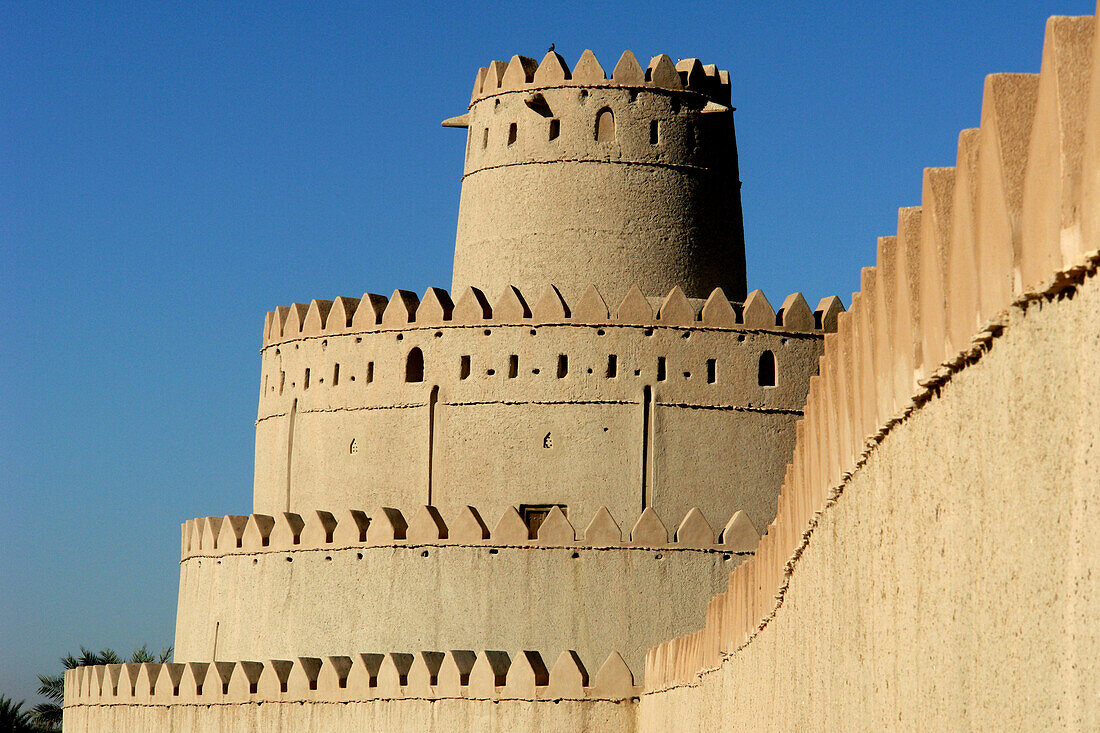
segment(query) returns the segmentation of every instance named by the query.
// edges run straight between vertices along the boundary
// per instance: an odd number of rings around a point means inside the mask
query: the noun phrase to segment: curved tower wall
[[[588,51],[571,75],[558,55],[550,53],[536,71],[534,61],[516,56],[508,66],[498,62],[479,72],[468,114],[444,124],[469,127],[454,260],[453,292],[474,285],[494,298],[510,284],[530,293],[556,283],[566,298],[577,297],[589,281],[611,300],[621,298],[634,283],[647,293],[666,293],[678,285],[688,297],[706,298],[716,286],[737,302],[746,297],[745,264],[737,159],[727,73],[689,59],[675,68],[667,56],[657,57],[645,72],[627,51],[609,81]]]

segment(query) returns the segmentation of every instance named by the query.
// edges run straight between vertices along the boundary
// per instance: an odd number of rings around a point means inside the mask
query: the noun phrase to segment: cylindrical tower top
[[[559,54],[550,51],[540,64],[520,55],[479,70],[468,112],[443,124],[468,129],[453,275],[453,293],[474,285],[494,298],[510,284],[535,294],[552,283],[568,298],[579,296],[589,282],[596,285],[609,301],[621,297],[636,282],[646,295],[661,295],[679,285],[689,297],[705,298],[717,286],[731,299],[743,299],[746,292],[744,247],[738,170],[728,73],[690,58],[675,65],[668,56],[656,56],[644,70],[629,50],[622,55],[609,79],[591,51],[585,51],[572,74]]]

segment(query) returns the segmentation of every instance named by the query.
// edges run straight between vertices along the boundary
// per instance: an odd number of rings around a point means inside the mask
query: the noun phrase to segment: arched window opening
[[[610,142],[615,140],[615,124],[613,112],[609,108],[605,108],[598,113],[596,123],[595,140],[602,142]]]
[[[776,364],[774,354],[769,350],[765,350],[761,355],[759,360],[758,375],[758,385],[765,387],[772,387],[776,386]]]
[[[424,378],[424,359],[422,351],[419,347],[415,347],[408,352],[405,370],[405,382],[422,382]]]

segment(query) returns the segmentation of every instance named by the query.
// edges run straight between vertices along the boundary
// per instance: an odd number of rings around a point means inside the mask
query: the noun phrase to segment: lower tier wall
[[[150,731],[180,733],[299,733],[303,731],[324,731],[328,733],[358,733],[362,731],[483,731],[487,733],[511,733],[515,731],[554,732],[564,731],[629,733],[634,730],[635,702],[558,700],[554,701],[441,699],[437,700],[379,700],[360,702],[278,702],[213,704],[139,705],[86,705],[66,706],[64,714],[65,733],[102,733],[106,731]]]
[[[826,508],[794,568],[776,614],[746,645],[688,684],[644,693],[639,709],[639,730],[857,730],[914,729],[1100,730],[1100,639],[1095,630],[1100,611],[1100,288],[1094,275],[1071,296],[1014,309],[1004,330],[980,360],[956,373],[929,401],[892,429],[845,485],[835,504]]]
[[[491,648],[538,650],[546,655],[573,648],[591,666],[618,650],[631,668],[642,670],[646,648],[702,625],[707,599],[727,586],[729,572],[742,557],[729,551],[667,548],[618,548],[407,544],[398,546],[329,548],[188,557],[182,562],[174,655],[180,661],[292,658],[307,650],[313,655],[340,654],[349,649],[386,649],[393,650]]]

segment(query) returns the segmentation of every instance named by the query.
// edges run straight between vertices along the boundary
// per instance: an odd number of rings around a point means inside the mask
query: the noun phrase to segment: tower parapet
[[[689,298],[706,298],[716,286],[738,302],[746,296],[744,245],[737,158],[728,73],[693,58],[674,64],[667,55],[656,56],[644,70],[629,50],[622,55],[609,78],[593,53],[585,51],[572,73],[560,55],[549,52],[541,63],[517,55],[507,64],[497,61],[478,71],[468,112],[443,124],[468,129],[452,288],[460,293],[467,285],[498,293],[510,284],[537,293],[550,283],[558,284],[567,299],[579,296],[584,283],[593,282],[605,295],[618,300],[636,282],[645,292],[666,292],[679,285]]]

